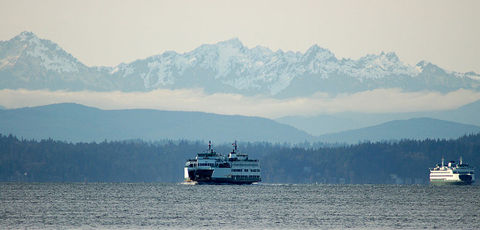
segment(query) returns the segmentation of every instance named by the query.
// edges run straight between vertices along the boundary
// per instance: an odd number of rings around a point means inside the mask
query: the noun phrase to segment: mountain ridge
[[[0,110],[0,133],[7,135],[11,134],[29,139],[46,139],[51,138],[57,140],[77,142],[124,140],[140,139],[147,141],[155,141],[169,139],[206,140],[214,140],[219,143],[228,143],[236,139],[240,141],[255,142],[267,141],[277,143],[288,143],[292,144],[308,142],[341,143],[356,143],[360,141],[382,141],[406,139],[449,138],[455,138],[467,134],[480,132],[480,127],[430,118],[417,118],[406,120],[396,120],[364,128],[317,136],[313,136],[302,130],[265,118],[234,115],[222,115],[200,112],[165,111],[148,109],[105,110],[73,103],[62,103],[42,106],[14,109]]]
[[[332,52],[315,44],[310,47],[305,53],[279,50],[273,51],[266,47],[258,46],[251,48],[245,47],[240,40],[236,38],[212,44],[204,44],[189,52],[181,53],[171,51],[111,67],[90,67],[86,66],[53,42],[39,38],[31,32],[23,32],[10,40],[0,42],[0,84],[3,89],[14,89],[23,88],[30,89],[114,91],[148,91],[158,89],[171,89],[202,88],[208,93],[232,93],[246,95],[256,95],[260,94],[280,98],[309,96],[317,92],[337,93],[351,93],[378,88],[400,88],[406,91],[430,90],[446,92],[462,89],[480,90],[480,75],[474,72],[460,73],[445,70],[426,61],[421,61],[415,66],[404,64],[394,52],[367,55],[356,60],[350,59],[337,59]]]
[[[395,120],[386,122],[381,124],[368,127],[329,134],[325,134],[318,137],[320,141],[329,142],[336,141],[340,139],[347,143],[354,144],[364,141],[369,141],[371,142],[409,139],[421,140],[426,139],[453,139],[458,138],[464,135],[475,134],[480,133],[480,127],[474,125],[462,124],[457,122],[445,121],[432,118],[421,117],[419,118],[413,118],[405,120]]]
[[[401,113],[385,113],[377,114],[373,113],[347,112],[332,114],[327,115],[327,114],[312,116],[288,116],[275,119],[278,122],[290,125],[311,134],[315,136],[341,132],[351,130],[364,128],[377,125],[394,120],[406,120],[421,117],[427,117],[442,120],[478,126],[480,126],[480,120],[477,118],[480,117],[480,100],[470,103],[455,109],[440,111],[411,112]]]
[[[212,139],[218,142],[230,142],[236,139],[243,141],[259,141],[282,142],[290,141],[297,142],[312,140],[312,136],[293,127],[264,118],[235,115],[222,115],[200,112],[165,111],[148,109],[104,110],[73,103],[62,103],[42,106],[5,110],[0,110],[0,133],[17,135],[24,138],[45,139],[49,138],[77,142],[84,142],[110,140],[118,140],[141,139],[149,141],[168,139],[208,140]]]

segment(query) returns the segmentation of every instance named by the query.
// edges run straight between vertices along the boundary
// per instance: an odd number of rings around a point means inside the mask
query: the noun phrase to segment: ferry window
[[[244,172],[248,172],[248,169],[244,169]]]

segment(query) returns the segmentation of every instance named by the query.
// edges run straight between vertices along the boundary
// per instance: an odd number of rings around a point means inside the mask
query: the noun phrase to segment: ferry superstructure
[[[444,163],[444,158],[442,158],[441,166],[437,164],[435,168],[430,168],[430,184],[462,184],[466,185],[474,183],[475,177],[474,168],[469,166],[468,164],[463,163],[461,156],[460,159],[459,164],[456,164],[455,161],[450,161],[446,166]]]
[[[208,151],[197,153],[195,159],[190,159],[185,163],[184,174],[185,182],[192,183],[228,184],[250,184],[261,181],[261,173],[259,161],[255,159],[249,159],[248,155],[244,153],[239,153],[237,149],[237,145],[235,140],[233,151],[226,156],[216,153],[213,149],[209,140]]]

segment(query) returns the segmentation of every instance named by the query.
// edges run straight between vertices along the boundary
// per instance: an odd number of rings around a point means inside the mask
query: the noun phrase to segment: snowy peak
[[[216,44],[221,47],[230,47],[240,49],[244,47],[241,41],[237,38],[233,38],[225,41],[221,41],[217,43]]]
[[[400,60],[398,56],[397,56],[395,52],[391,52],[387,53],[386,54],[382,52],[386,58],[387,59],[393,62],[399,62]]]
[[[438,66],[427,61],[426,61],[423,60],[418,63],[417,62],[416,68],[422,72],[425,73],[439,73],[443,74],[447,72],[446,71]]]
[[[78,61],[78,60],[66,52],[56,44],[48,40],[40,39],[33,32],[24,31],[9,41],[1,43],[0,48],[6,55],[1,57],[3,63],[6,58],[11,63],[10,67],[14,67],[18,58],[29,59],[29,61],[25,60],[31,65],[39,65],[49,71],[60,73],[67,73],[78,72],[82,68],[86,67]],[[11,62],[15,58],[15,63]]]
[[[312,46],[305,52],[304,57],[307,60],[311,60],[313,59],[317,61],[337,61],[336,57],[335,56],[330,50],[319,47],[316,43],[315,45]]]
[[[364,79],[377,79],[395,75],[402,76],[416,76],[419,72],[416,68],[401,62],[397,55],[393,52],[386,53],[382,52],[378,55],[374,54],[370,54],[363,57],[354,62],[353,66],[356,66],[352,70],[353,75],[355,75],[359,78]],[[347,66],[352,66],[352,64],[347,64]]]
[[[423,60],[419,62],[415,65],[419,68],[423,69],[427,68],[425,67],[435,66],[431,63],[427,61]]]
[[[19,39],[21,41],[29,41],[34,39],[38,39],[38,37],[33,33],[28,31],[24,31],[22,32],[13,39]]]
[[[258,56],[264,57],[273,55],[274,53],[273,51],[266,47],[262,46],[257,46],[251,49],[252,53],[256,54]]]

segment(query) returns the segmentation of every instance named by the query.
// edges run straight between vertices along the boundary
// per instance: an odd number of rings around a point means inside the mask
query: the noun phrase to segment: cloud
[[[236,115],[258,116],[272,118],[295,115],[302,115],[307,116],[321,114],[329,114],[341,112],[386,113],[444,110],[453,109],[480,99],[480,93],[462,89],[444,94],[437,92],[426,91],[416,92],[404,92],[399,89],[379,89],[350,94],[342,94],[334,97],[324,93],[316,93],[313,97],[281,99],[259,96],[253,96],[249,97],[236,94],[226,94],[222,93],[212,94],[206,94],[200,89],[168,90],[163,89],[147,92],[103,92],[81,91],[76,92],[64,91],[30,90],[21,89],[15,90],[6,89],[0,91],[0,105],[9,108],[15,108],[44,105],[48,104],[70,102],[106,109],[127,109],[142,108],[164,110],[189,111],[198,111],[221,114]]]

